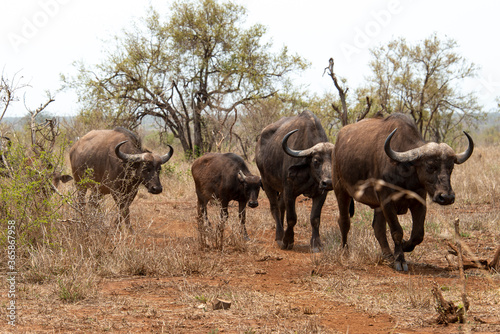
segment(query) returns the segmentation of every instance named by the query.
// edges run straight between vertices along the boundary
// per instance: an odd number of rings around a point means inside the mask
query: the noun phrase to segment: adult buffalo
[[[161,165],[167,162],[173,154],[173,148],[169,145],[170,151],[166,155],[160,156],[143,149],[140,140],[137,135],[126,129],[118,127],[113,130],[93,130],[77,141],[70,150],[70,158],[73,175],[77,186],[77,195],[79,204],[84,207],[86,190],[90,188],[92,193],[91,198],[95,205],[103,195],[111,194],[120,210],[121,219],[125,221],[126,226],[130,228],[129,207],[136,195],[140,184],[144,185],[150,194],[158,194],[162,192],[162,186],[159,179]]]
[[[208,153],[193,162],[191,170],[195,184],[198,201],[197,212],[198,210],[198,225],[201,238],[203,236],[204,224],[207,219],[207,203],[213,199],[219,200],[221,205],[221,223],[219,227],[222,231],[218,231],[220,238],[218,246],[222,248],[222,237],[224,223],[227,219],[228,215],[228,205],[231,200],[239,201],[239,215],[243,238],[248,239],[247,231],[245,226],[246,216],[245,208],[248,202],[248,207],[253,208],[258,207],[258,198],[260,189],[262,185],[260,177],[252,174],[241,157],[232,153]]]
[[[294,242],[294,227],[297,221],[295,205],[296,198],[302,194],[313,199],[310,220],[312,228],[312,235],[310,243],[312,251],[318,251],[321,246],[319,231],[321,211],[328,192],[333,189],[332,184],[332,156],[334,145],[328,142],[327,136],[318,118],[308,110],[297,116],[285,117],[263,129],[257,143],[256,152],[256,162],[261,175],[263,188],[270,202],[271,212],[276,224],[276,240],[281,249],[292,249]],[[284,232],[284,221],[286,211],[287,228]]]
[[[457,154],[447,144],[424,141],[413,120],[406,115],[395,113],[384,119],[380,118],[368,119],[343,127],[338,134],[334,152],[334,163],[333,182],[340,212],[338,222],[341,232],[343,245],[347,246],[347,238],[350,227],[349,206],[353,198],[358,201],[367,205],[374,209],[374,216],[372,224],[377,239],[385,256],[390,257],[394,256],[396,271],[409,270],[404,258],[404,252],[410,252],[423,241],[426,210],[425,200],[428,193],[433,201],[441,205],[448,205],[454,203],[455,195],[451,187],[450,178],[454,165],[463,163],[472,155],[474,145],[470,136],[466,133],[469,145],[465,152]],[[403,240],[403,231],[396,216],[406,213],[409,208],[412,216],[413,225],[409,241]],[[394,243],[394,255],[389,247],[386,235],[386,222],[388,223]]]

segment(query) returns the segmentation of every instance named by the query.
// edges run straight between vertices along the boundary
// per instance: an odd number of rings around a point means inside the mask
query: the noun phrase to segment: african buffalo
[[[294,242],[294,227],[297,221],[295,205],[296,198],[302,194],[313,199],[310,220],[312,228],[312,235],[310,243],[312,251],[318,251],[321,246],[319,231],[321,211],[329,190],[333,190],[332,181],[332,156],[334,145],[329,143],[325,132],[318,118],[308,110],[297,116],[285,117],[263,129],[258,140],[256,150],[256,162],[261,175],[263,188],[270,202],[271,212],[276,224],[276,240],[281,249],[292,249]],[[286,211],[287,228],[284,232],[284,221]]]
[[[111,194],[120,210],[121,218],[125,221],[125,225],[130,228],[129,207],[136,195],[140,184],[144,185],[151,194],[158,194],[162,192],[162,187],[159,177],[161,166],[169,160],[173,153],[173,148],[169,145],[170,151],[166,155],[160,156],[149,151],[142,149],[140,140],[137,135],[124,128],[118,127],[113,130],[95,130],[91,131],[77,141],[70,150],[70,158],[73,175],[77,186],[78,203],[82,208],[85,202],[85,196],[87,189],[91,188],[93,204],[97,204],[103,195]]]
[[[373,227],[384,256],[390,257],[394,256],[396,271],[409,270],[404,258],[404,252],[410,252],[423,241],[426,210],[425,200],[427,193],[436,204],[447,205],[454,203],[455,195],[451,187],[450,178],[454,165],[463,163],[472,155],[474,145],[470,136],[466,133],[469,145],[465,152],[457,154],[447,144],[424,141],[413,120],[406,115],[396,113],[384,118],[376,118],[368,119],[346,126],[339,131],[335,146],[333,179],[335,192],[340,212],[338,222],[342,236],[342,244],[346,246],[350,223],[348,208],[353,198],[358,201],[367,205],[374,209]],[[397,216],[406,213],[409,208],[412,216],[413,225],[409,241],[403,240],[403,231]],[[386,222],[388,223],[394,243],[394,255],[389,247],[386,235]]]
[[[245,239],[249,239],[245,225],[246,215],[245,208],[247,204],[250,208],[254,208],[258,206],[258,201],[259,191],[262,185],[260,177],[252,174],[241,157],[232,153],[208,153],[193,162],[191,170],[195,184],[198,201],[197,212],[198,210],[198,226],[201,237],[203,235],[204,223],[207,218],[207,203],[212,199],[216,199],[220,201],[221,207],[221,222],[226,222],[228,215],[228,205],[231,200],[239,201],[239,216],[241,225],[242,233]],[[220,235],[219,247],[222,246],[222,231],[219,231]],[[219,228],[224,228],[221,224]]]

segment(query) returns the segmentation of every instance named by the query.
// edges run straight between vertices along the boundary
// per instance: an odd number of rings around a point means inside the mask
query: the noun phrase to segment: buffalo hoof
[[[246,231],[245,229],[244,231],[242,231],[241,235],[243,240],[246,241],[250,241],[250,239],[247,232]]]
[[[311,239],[310,244],[310,248],[313,253],[318,253],[322,251],[322,244],[319,238],[315,238],[317,239]]]
[[[312,253],[320,253],[322,250],[322,248],[320,247],[312,247],[311,250]]]
[[[395,270],[397,271],[401,271],[408,272],[408,266],[406,262],[402,261],[395,261]]]
[[[280,249],[285,250],[289,250],[293,249],[294,244],[292,243],[286,243],[281,240],[278,240],[277,243]]]

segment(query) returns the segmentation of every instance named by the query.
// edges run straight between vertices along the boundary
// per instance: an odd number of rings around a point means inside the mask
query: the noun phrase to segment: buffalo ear
[[[296,164],[298,165],[293,165],[288,168],[287,179],[290,179],[296,182],[298,181],[301,182],[306,182],[310,175],[309,169],[310,171],[309,165],[307,164]]]
[[[61,175],[60,180],[62,181],[60,182],[66,183],[74,179],[73,178],[73,177],[69,175]]]
[[[237,175],[238,179],[241,183],[244,183],[246,179],[246,177],[242,171],[240,169]]]

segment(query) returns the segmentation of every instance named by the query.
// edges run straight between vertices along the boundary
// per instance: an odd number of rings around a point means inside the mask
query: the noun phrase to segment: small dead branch
[[[438,316],[436,320],[437,324],[446,324],[459,322],[464,324],[464,316],[465,314],[464,307],[455,306],[453,302],[445,300],[441,293],[439,288],[435,282],[435,284],[432,289],[432,293],[435,298],[436,302],[436,311],[438,312]]]
[[[367,95],[366,100],[366,105],[365,109],[363,113],[357,117],[356,122],[358,122],[366,117],[369,112],[371,108],[371,102],[369,97]]]
[[[494,268],[494,266],[490,265],[494,262],[493,261],[489,264],[487,260],[474,258],[473,259],[469,259],[466,255],[463,255],[463,266],[464,270],[471,269],[486,269],[486,270]],[[458,251],[457,247],[448,241],[447,246],[449,247],[448,252],[450,254],[456,256],[458,256]],[[454,268],[450,262],[449,263],[450,269],[454,270],[458,269],[455,266]]]
[[[462,255],[462,266],[464,270],[471,269],[496,270],[498,269],[500,253],[500,245],[497,249],[493,258],[490,262],[485,259],[479,259],[466,247]],[[448,247],[448,253],[454,256],[459,256],[459,247],[448,241],[446,243]],[[450,271],[458,269],[452,265],[451,261],[446,258],[448,262]],[[460,262],[458,266],[460,267]]]
[[[392,189],[396,191],[395,193],[388,197],[385,201],[381,203],[381,206],[385,206],[388,202],[397,200],[403,197],[416,199],[417,200],[424,205],[427,205],[424,199],[414,192],[408,190],[379,179],[375,179],[371,178],[366,180],[359,183],[356,188],[356,192],[353,198],[357,200],[362,197],[365,192],[368,188],[373,188],[377,195],[384,187]]]
[[[467,299],[466,288],[466,284],[463,265],[463,255],[460,236],[459,222],[459,218],[456,218],[454,223],[455,231],[456,244],[458,251],[458,259],[460,276],[460,280],[462,284],[462,292],[461,297],[462,295],[463,309],[464,309],[463,313],[463,317],[465,320],[465,315],[469,308],[469,303]]]

